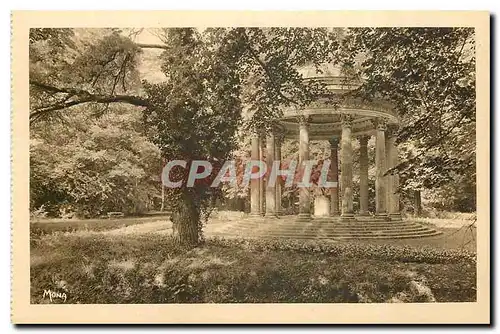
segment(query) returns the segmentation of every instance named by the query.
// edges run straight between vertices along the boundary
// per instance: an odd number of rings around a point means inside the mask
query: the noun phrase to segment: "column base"
[[[267,218],[277,218],[277,213],[265,213],[264,217]]]
[[[401,221],[402,219],[402,217],[400,213],[391,213],[393,214],[389,214],[389,216],[390,220],[397,221]]]
[[[296,221],[301,222],[306,222],[311,220],[312,219],[310,213],[299,213],[296,219]]]
[[[346,214],[342,214],[340,217],[340,221],[343,222],[351,222],[356,220],[354,214],[350,213]]]
[[[262,215],[262,213],[258,212],[250,212],[249,216],[254,217],[261,217]]]
[[[376,213],[374,217],[375,217],[375,219],[383,221],[389,221],[391,220],[389,216],[385,213]]]
[[[367,214],[367,215],[355,215],[356,221],[361,222],[368,222],[379,221],[383,221],[383,219],[379,219],[372,215]]]
[[[367,212],[361,212],[356,215],[362,217],[367,217],[371,215]]]

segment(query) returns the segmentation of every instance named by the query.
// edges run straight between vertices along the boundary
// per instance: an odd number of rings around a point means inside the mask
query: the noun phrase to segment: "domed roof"
[[[304,79],[312,78],[333,77],[340,77],[344,76],[342,73],[340,66],[329,63],[324,63],[317,67],[313,65],[306,65],[296,69],[302,75]]]
[[[341,96],[338,103],[333,103],[330,99],[320,97],[305,106],[299,106],[293,105],[283,108],[283,114],[280,118],[280,123],[284,130],[285,136],[289,138],[298,138],[300,132],[299,127],[301,120],[306,119],[309,125],[309,139],[314,140],[330,139],[332,135],[341,136],[343,116],[350,116],[353,135],[373,135],[379,119],[383,119],[389,127],[399,124],[399,119],[394,107],[390,102],[377,98],[368,101],[358,97],[346,94],[356,89],[362,84],[361,80],[350,77],[342,71],[341,67],[330,63],[327,63],[317,67],[313,65],[302,66],[296,70],[302,75],[304,80],[318,81],[324,84],[326,89],[332,93]]]

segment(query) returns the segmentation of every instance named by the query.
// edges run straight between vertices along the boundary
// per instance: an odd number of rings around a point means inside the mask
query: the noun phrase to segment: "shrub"
[[[306,253],[320,253],[353,258],[370,258],[408,262],[443,263],[450,262],[467,261],[476,262],[476,254],[463,249],[439,249],[428,247],[418,247],[403,245],[373,244],[347,243],[336,243],[325,241],[304,241],[281,239],[269,239],[265,240],[259,239],[252,240],[246,239],[236,239],[212,238],[208,242],[214,245],[231,248],[232,247],[240,247],[250,251],[292,251]]]

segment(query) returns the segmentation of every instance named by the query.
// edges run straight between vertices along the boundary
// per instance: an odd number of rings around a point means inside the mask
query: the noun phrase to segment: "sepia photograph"
[[[107,304],[177,305],[181,304],[326,305],[336,304],[413,305],[431,310],[432,305],[476,305],[479,299],[478,243],[489,249],[489,185],[484,185],[480,201],[478,145],[489,144],[489,118],[488,99],[478,111],[478,37],[475,25],[435,26],[409,25],[363,26],[361,21],[336,26],[320,20],[321,25],[226,25],[205,23],[175,26],[71,25],[25,26],[26,63],[16,63],[25,70],[26,107],[22,120],[22,155],[26,170],[13,186],[24,188],[23,216],[30,221],[13,220],[14,240],[23,233],[23,244],[17,251],[27,258],[22,278],[27,306],[92,304],[87,310]],[[488,253],[481,258],[488,274]],[[478,217],[479,206],[486,208],[486,216]],[[479,17],[488,25],[488,14]],[[489,282],[480,288],[489,293]],[[481,164],[490,167],[483,154]],[[489,74],[488,62],[482,70]]]

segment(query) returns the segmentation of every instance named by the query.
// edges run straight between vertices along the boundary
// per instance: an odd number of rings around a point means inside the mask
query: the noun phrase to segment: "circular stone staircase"
[[[359,219],[351,222],[343,222],[334,218],[313,218],[312,220],[305,222],[296,221],[296,216],[282,216],[278,218],[256,217],[251,217],[242,219],[236,222],[227,223],[225,227],[217,229],[217,232],[214,231],[213,235],[224,237],[259,238],[311,239],[336,239],[340,240],[351,239],[355,240],[368,239],[393,239],[418,238],[434,236],[442,234],[442,232],[436,230],[412,221],[403,220],[395,221],[375,221],[365,217]]]

